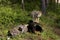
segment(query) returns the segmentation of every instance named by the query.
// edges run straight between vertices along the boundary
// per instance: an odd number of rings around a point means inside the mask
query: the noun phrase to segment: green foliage
[[[40,10],[41,9],[40,6],[41,8],[40,4],[41,6],[40,0],[32,0],[34,1],[30,0],[25,0],[25,5],[24,3],[25,9],[25,10],[24,12],[21,8],[21,0],[0,0],[0,35],[5,36],[1,38],[0,39],[1,40],[6,40],[7,35],[6,37],[8,30],[17,25],[23,23],[27,23],[31,18],[31,17],[27,15],[29,15],[29,11],[36,10]],[[45,25],[47,25],[47,27],[55,27],[60,27],[60,4],[57,9],[56,7],[56,11],[55,9],[54,11],[55,8],[50,8],[55,5],[52,4],[48,6],[50,7],[48,9],[47,7],[48,14],[47,12],[46,16],[43,15],[40,20],[41,20],[41,22],[45,24],[43,24],[44,26],[42,27],[46,27]],[[19,39],[24,40],[27,38],[28,40],[28,38],[32,38],[33,40],[37,40],[39,35],[39,39],[41,35],[44,40],[49,40],[47,39],[52,38],[54,40],[59,40],[59,37],[58,36],[54,34],[52,30],[49,29],[51,28],[46,28],[48,29],[44,28],[44,32],[42,33],[40,34],[42,35],[30,34],[29,33],[23,34],[17,35],[17,36],[11,39],[12,40],[21,40]],[[50,10],[49,11],[49,9],[50,9]],[[54,10],[52,10],[52,9],[53,9]],[[41,24],[41,23],[40,22],[40,24]]]
[[[36,10],[41,10],[41,0],[32,0],[28,1],[29,0],[25,1],[25,8],[28,12],[29,9],[29,11]]]
[[[45,27],[44,31],[45,32],[41,33],[43,39],[46,40],[51,40],[49,39],[54,40],[59,40],[60,39],[59,36],[58,36],[52,31],[50,27]]]
[[[40,0],[28,0],[26,1],[25,2],[25,9],[28,11],[37,10],[41,10],[40,5],[41,5]],[[35,1],[36,1],[36,2],[35,3]]]
[[[12,24],[16,24],[20,23],[18,24],[22,23],[26,23],[29,22],[27,21],[31,19],[28,15],[27,17],[28,13],[25,11],[20,10],[22,9],[15,10],[17,9],[13,9],[10,7],[0,7],[0,24],[3,25],[8,26],[9,24],[14,25]],[[28,19],[28,17],[29,17],[29,18]]]
[[[41,21],[48,26],[53,27],[60,27],[59,23],[60,25],[60,16],[58,12],[56,13],[52,11],[48,11],[48,12],[44,17],[44,14],[41,18]]]

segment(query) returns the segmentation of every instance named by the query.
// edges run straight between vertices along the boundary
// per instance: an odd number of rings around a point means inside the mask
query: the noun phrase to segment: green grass
[[[35,8],[34,6],[32,7],[32,6],[29,6],[29,4],[26,3],[27,7],[26,9],[28,10],[28,11],[23,11],[19,5],[19,4],[7,5],[5,7],[4,5],[0,5],[0,35],[3,35],[0,37],[0,40],[6,40],[7,37],[7,32],[8,32],[8,30],[10,30],[12,28],[22,23],[27,23],[31,18],[30,16],[28,16],[30,12],[29,12],[29,10],[33,10]],[[40,35],[37,34],[32,34],[32,33],[24,33],[24,34],[20,34],[20,35],[18,35],[10,39],[10,40],[25,40],[26,39],[38,40],[39,38],[43,40],[49,40],[49,39],[52,39],[52,40],[60,40],[60,36],[54,33],[52,29],[53,29],[53,27],[60,27],[60,22],[59,19],[60,19],[60,14],[59,14],[60,12],[59,12],[60,11],[60,7],[58,8],[58,12],[52,12],[52,11],[48,11],[48,13],[46,14],[46,16],[42,15],[42,17],[40,18],[40,23],[42,28],[43,28],[43,32],[42,33],[39,33]],[[36,6],[36,9],[40,9]],[[34,5],[31,3],[32,5]],[[56,21],[56,20],[58,20]],[[28,6],[29,6],[29,7]],[[57,22],[58,21],[58,22]]]
[[[1,40],[6,40],[7,37],[6,35],[7,35],[7,31],[13,27],[21,23],[26,23],[27,20],[25,20],[27,18],[28,19],[31,19],[27,17],[25,18],[25,17],[27,14],[23,11],[22,10],[18,11],[18,13],[15,13],[16,12],[16,10],[13,11],[12,8],[10,9],[9,8],[5,9],[4,7],[2,7],[3,9],[0,10],[1,12],[0,13],[1,14],[1,18],[0,18],[1,22],[0,23],[1,26],[0,26],[1,28],[0,31],[2,31],[2,32],[0,32],[0,35],[3,35],[3,37],[1,38]],[[51,28],[53,28],[53,25],[55,25],[55,22],[54,21],[56,21],[54,20],[54,17],[56,17],[54,14],[49,14],[47,16],[43,16],[41,17],[40,22],[41,25],[44,25],[42,27],[44,31],[42,33],[40,33],[40,35],[37,34],[25,33],[25,34],[21,34],[14,37],[14,38],[12,38],[10,40],[25,40],[26,39],[38,40],[41,37],[41,39],[43,39],[43,40],[49,40],[49,39],[52,39],[52,40],[59,40],[60,39],[60,37],[52,31],[52,29]],[[2,10],[4,12],[5,15],[2,14]],[[16,19],[19,19],[19,21],[17,21]],[[2,22],[6,24],[2,24]],[[8,12],[7,10],[9,10]],[[23,13],[25,13],[25,15]],[[53,17],[52,15],[54,15]],[[50,17],[52,17],[51,19]],[[21,20],[21,22],[19,22]],[[3,10],[4,9],[4,11]],[[5,12],[7,12],[5,13]],[[9,16],[11,16],[9,17]],[[19,16],[21,16],[19,17]],[[5,18],[5,17],[7,17]],[[50,28],[50,27],[52,27]],[[11,12],[11,13],[10,13]],[[52,13],[52,12],[51,12]],[[23,15],[23,16],[22,16]],[[24,18],[24,19],[23,19]],[[16,21],[15,20],[16,20]],[[7,24],[8,24],[8,25]]]

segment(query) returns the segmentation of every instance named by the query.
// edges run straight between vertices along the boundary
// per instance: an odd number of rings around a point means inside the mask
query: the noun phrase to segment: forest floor
[[[45,26],[47,25],[43,25],[41,24],[42,29],[43,27],[43,32],[39,33],[41,32],[36,32],[36,34],[30,33],[26,32],[28,33],[24,33],[16,36],[10,39],[11,40],[60,40],[60,28],[50,27]],[[4,35],[0,35],[0,39],[1,38],[0,40],[8,40],[7,39],[7,33],[6,35],[2,34]],[[6,31],[5,29],[4,31]]]
[[[56,34],[60,36],[60,28],[55,27],[53,30]]]

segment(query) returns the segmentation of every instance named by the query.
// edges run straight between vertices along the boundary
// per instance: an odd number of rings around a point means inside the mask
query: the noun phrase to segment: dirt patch
[[[60,36],[60,28],[55,27],[53,30],[56,34]]]
[[[34,40],[32,38],[28,38],[25,40]]]
[[[48,40],[55,40],[53,38],[49,38]]]
[[[38,40],[42,40],[42,37],[38,37]]]
[[[26,40],[42,40],[42,37],[40,36],[35,36],[33,37],[28,37],[24,39]]]

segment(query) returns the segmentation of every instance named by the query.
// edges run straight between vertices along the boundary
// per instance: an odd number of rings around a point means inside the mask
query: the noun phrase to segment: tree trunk
[[[59,0],[57,0],[57,6],[58,8],[58,4]]]
[[[41,0],[42,4],[42,13],[45,14],[46,14],[46,9],[45,0]]]
[[[47,8],[48,7],[49,1],[50,0],[45,0],[45,4]]]
[[[25,9],[24,6],[24,0],[22,0],[22,9],[24,10]]]

